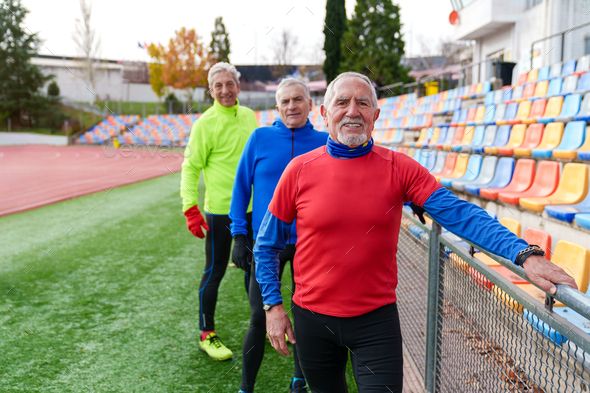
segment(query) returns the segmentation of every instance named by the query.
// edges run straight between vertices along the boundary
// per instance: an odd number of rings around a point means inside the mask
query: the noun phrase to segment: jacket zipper
[[[294,129],[291,129],[292,133],[292,144],[291,155],[291,159],[289,160],[292,160],[294,155]],[[291,234],[289,230],[289,234],[288,239],[289,244],[291,244]]]

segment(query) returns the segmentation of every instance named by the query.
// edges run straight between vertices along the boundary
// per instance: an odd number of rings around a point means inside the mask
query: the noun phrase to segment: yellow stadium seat
[[[456,162],[453,171],[450,175],[444,176],[446,178],[457,178],[461,177],[466,173],[469,156],[468,154],[459,154],[456,159]],[[435,176],[436,180],[439,181],[441,177]]]
[[[526,130],[526,125],[522,124],[518,124],[512,127],[509,139],[506,145],[505,145],[500,148],[496,148],[496,152],[493,154],[498,154],[498,149],[514,149],[520,147],[524,141]]]
[[[557,97],[552,97],[548,100],[546,105],[545,112],[542,117],[538,119],[538,122],[543,122],[542,119],[546,118],[553,119],[559,116],[563,105],[564,97],[560,96],[555,96]]]
[[[520,102],[515,118],[511,120],[508,120],[508,124],[513,125],[522,123],[529,115],[531,109],[532,103],[531,101],[528,100]]]
[[[406,155],[411,158],[413,158],[415,149],[413,148],[408,148],[407,152],[406,150]]]
[[[493,290],[497,297],[501,300],[504,305],[513,309],[513,310],[519,314],[523,314],[524,308],[521,304],[517,302],[510,296],[508,294],[498,287],[494,285]],[[527,285],[525,284],[520,284],[523,285]]]
[[[564,128],[564,123],[558,122],[554,122],[546,125],[541,142],[535,149],[545,149],[549,150],[553,149],[558,146],[561,140],[563,134]],[[514,151],[514,155],[518,156],[527,157],[531,156],[532,149],[527,149],[515,148]]]
[[[590,277],[590,251],[583,246],[564,240],[558,242],[552,255],[551,262],[560,267],[568,274],[575,279],[579,290],[583,293],[587,293]],[[518,286],[531,296],[543,303],[545,302],[545,292],[539,289],[532,284],[520,284]],[[553,307],[566,307],[563,303],[556,301]]]
[[[526,82],[536,82],[538,76],[539,70],[538,68],[533,68],[529,73],[528,71]]]
[[[478,95],[480,95],[482,93],[483,89],[483,83],[478,83],[476,86],[475,90],[475,94]]]
[[[430,138],[427,139],[430,141],[437,141],[440,134],[440,127],[436,127],[431,133],[430,129],[427,129],[428,134],[432,133],[431,134]],[[424,144],[425,145],[429,143],[427,140],[426,142],[420,143],[416,142],[416,147],[418,148],[422,148]]]
[[[473,123],[478,123],[482,122],[486,112],[485,111],[486,108],[485,105],[482,105],[477,108],[476,113],[474,118]]]
[[[519,238],[521,237],[521,225],[519,221],[507,217],[503,217],[505,218],[500,219],[500,223],[508,229]]]
[[[547,81],[541,81],[537,83],[533,97],[543,97],[547,94],[549,83],[549,81],[545,80]]]
[[[465,127],[465,132],[461,141],[459,144],[460,146],[469,145],[473,139],[474,134],[475,126],[469,126]]]
[[[564,165],[562,173],[558,187],[555,192],[547,197],[539,197],[521,198],[519,203],[522,208],[542,213],[546,205],[565,205],[574,204],[582,202],[588,193],[589,173],[588,166],[584,164],[569,163]]]

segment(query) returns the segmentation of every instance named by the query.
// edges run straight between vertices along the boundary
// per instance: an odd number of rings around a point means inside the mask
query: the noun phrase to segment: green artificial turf
[[[235,354],[231,361],[215,362],[198,350],[198,287],[204,267],[204,241],[193,237],[186,228],[178,190],[180,178],[175,174],[63,202],[27,212],[0,218],[0,294],[3,306],[0,310],[0,386],[1,392],[237,392],[240,384],[242,360],[241,344],[248,325],[249,309],[243,282],[243,273],[236,268],[229,268],[221,285],[216,312],[216,329],[224,342]],[[282,358],[267,342],[265,356],[257,381],[257,392],[285,392],[292,377],[293,357]],[[356,392],[349,367],[347,375],[351,392]],[[291,282],[287,268],[284,282]],[[284,298],[288,299],[288,289],[283,286]],[[202,199],[203,185],[199,188]]]

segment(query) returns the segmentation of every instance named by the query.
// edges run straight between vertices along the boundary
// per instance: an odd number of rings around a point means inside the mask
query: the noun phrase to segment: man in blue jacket
[[[328,133],[315,131],[308,118],[312,103],[307,86],[297,79],[289,78],[280,82],[276,94],[276,108],[280,116],[271,126],[256,129],[251,135],[243,151],[238,167],[234,183],[230,208],[231,227],[235,242],[232,259],[235,264],[249,274],[249,300],[251,308],[251,316],[250,325],[243,342],[243,359],[241,392],[253,393],[256,376],[263,358],[266,332],[266,320],[260,288],[255,277],[252,248],[247,239],[247,228],[246,211],[253,192],[252,228],[255,238],[276,186],[285,168],[292,159],[326,144]],[[291,261],[291,269],[293,278],[293,261],[297,236],[293,225],[285,249],[280,254],[280,273],[281,277],[286,262]],[[290,387],[290,392],[307,392],[305,382],[294,347],[295,373]]]

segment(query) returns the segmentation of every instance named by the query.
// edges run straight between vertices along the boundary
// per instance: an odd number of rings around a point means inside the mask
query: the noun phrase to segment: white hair
[[[222,71],[231,74],[235,81],[237,85],[241,84],[239,80],[241,75],[237,70],[235,66],[225,62],[218,62],[211,67],[208,73],[208,83],[210,87],[212,87],[214,74]]]
[[[366,76],[362,74],[350,71],[339,74],[328,86],[326,92],[324,96],[324,106],[329,107],[333,98],[336,83],[342,79],[350,77],[355,77],[360,79],[366,83],[369,87],[372,93],[371,100],[373,107],[377,108],[378,105],[377,100],[377,95],[372,83],[370,79]]]
[[[308,88],[305,84],[304,82],[295,78],[288,78],[281,80],[281,81],[278,86],[275,95],[275,99],[278,106],[279,102],[279,92],[284,88],[296,84],[302,86],[304,90],[306,98],[310,100],[310,93]]]

